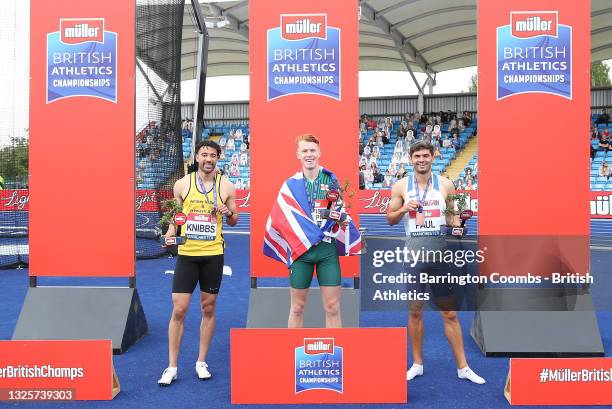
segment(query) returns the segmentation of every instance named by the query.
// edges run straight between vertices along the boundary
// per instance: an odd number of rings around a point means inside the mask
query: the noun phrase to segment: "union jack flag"
[[[309,249],[327,237],[335,238],[339,255],[355,255],[360,254],[362,245],[359,230],[350,218],[348,226],[343,230],[333,219],[318,223],[313,219],[302,172],[298,172],[284,182],[266,223],[266,232],[264,238],[264,254],[290,266],[296,260]],[[333,180],[337,180],[334,174],[325,168],[321,168],[322,172],[329,174]],[[343,205],[337,204],[333,210],[345,211]]]

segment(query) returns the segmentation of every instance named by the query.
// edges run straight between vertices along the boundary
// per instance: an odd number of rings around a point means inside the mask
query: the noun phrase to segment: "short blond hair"
[[[300,142],[313,142],[319,145],[320,143],[318,138],[312,134],[308,133],[298,136],[295,140],[296,145],[299,145]]]

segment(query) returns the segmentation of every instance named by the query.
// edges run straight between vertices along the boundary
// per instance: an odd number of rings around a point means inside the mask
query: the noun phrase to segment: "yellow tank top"
[[[221,175],[217,173],[215,177],[215,187],[208,192],[202,192],[196,178],[196,171],[190,175],[190,184],[189,191],[183,202],[183,212],[187,217],[187,222],[181,228],[181,235],[187,238],[186,243],[178,248],[179,255],[194,256],[206,256],[223,254],[224,250],[224,243],[222,233],[222,214],[218,212],[211,214],[215,201],[213,193],[216,191],[217,199],[217,205],[222,204],[220,193]]]

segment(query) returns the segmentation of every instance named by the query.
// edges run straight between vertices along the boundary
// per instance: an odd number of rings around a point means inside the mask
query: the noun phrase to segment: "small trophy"
[[[456,205],[457,210],[453,209],[450,205],[445,212],[448,215],[452,215],[454,216],[459,215],[461,222],[460,227],[449,226],[449,233],[454,236],[461,237],[465,236],[467,232],[467,228],[465,225],[466,221],[473,216],[474,212],[467,208],[467,203],[466,196],[462,194],[452,194],[448,196],[448,200]]]
[[[321,210],[320,214],[323,219],[329,219],[341,222],[345,221],[348,215],[344,212],[334,210],[331,208],[336,206],[336,202],[341,201],[340,192],[341,188],[337,180],[332,180],[329,185],[328,191],[326,195],[326,199],[328,202],[327,208]]]
[[[166,231],[171,221],[177,226],[177,236],[168,237],[162,236],[160,238],[160,243],[164,246],[182,245],[186,243],[186,238],[178,235],[180,232],[180,227],[186,223],[187,219],[186,215],[182,211],[182,205],[179,205],[175,198],[174,199],[163,201],[161,207],[164,213],[158,224]]]

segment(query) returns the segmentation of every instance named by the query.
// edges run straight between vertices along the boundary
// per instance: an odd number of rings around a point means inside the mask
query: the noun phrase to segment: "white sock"
[[[177,373],[178,368],[176,367],[168,367],[167,370],[169,370],[171,372]]]
[[[422,376],[424,371],[424,369],[423,365],[414,363],[411,367],[407,372],[407,379],[408,381],[413,379],[418,376]]]
[[[478,375],[467,366],[465,367],[457,370],[458,377],[461,379],[467,379],[474,383],[479,384],[483,384],[487,382],[483,379],[483,378]]]

